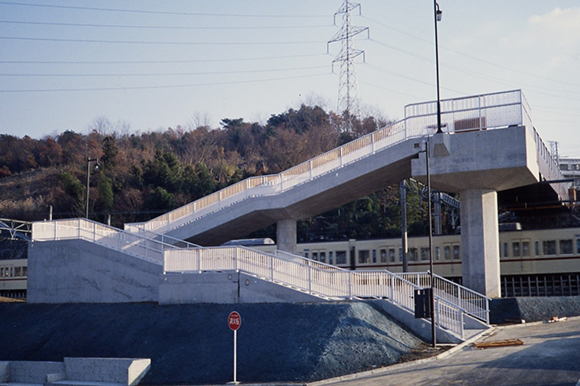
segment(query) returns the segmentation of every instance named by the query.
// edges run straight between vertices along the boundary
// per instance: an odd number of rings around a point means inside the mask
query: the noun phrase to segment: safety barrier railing
[[[164,273],[179,273],[224,270],[239,270],[260,277],[265,280],[286,285],[313,295],[337,299],[368,298],[383,298],[409,311],[414,313],[414,293],[420,286],[396,274],[386,271],[350,271],[294,255],[282,253],[277,256],[244,247],[233,246],[195,249],[167,250],[164,255]],[[463,338],[463,309],[453,304],[451,300],[436,295],[437,324]]]
[[[436,102],[406,105],[404,119],[309,160],[279,174],[249,178],[158,217],[148,222],[134,225],[160,233],[164,233],[195,221],[207,215],[252,197],[265,196],[277,194],[312,180],[329,172],[408,139],[433,134],[436,130]],[[442,113],[442,123],[446,132],[457,132],[473,130],[485,130],[525,124],[531,126],[528,105],[520,89],[511,91],[444,100],[441,101]]]
[[[93,242],[130,255],[159,263],[163,263],[163,255],[164,251],[178,248],[177,246],[166,243],[141,235],[128,232],[96,222],[89,220],[80,218],[78,219],[54,220],[50,221],[36,222],[32,223],[32,241],[52,241],[72,239],[79,239]]]
[[[489,324],[489,298],[470,289],[453,282],[438,275],[434,275],[434,281],[433,286],[436,296],[449,302],[461,308],[464,312]],[[411,273],[396,273],[401,277],[414,284],[422,288],[431,288],[431,275],[427,272],[413,272]]]

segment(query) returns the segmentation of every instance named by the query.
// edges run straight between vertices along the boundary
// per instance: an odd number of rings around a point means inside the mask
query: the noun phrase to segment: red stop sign
[[[241,324],[241,317],[239,313],[235,311],[234,311],[229,314],[228,319],[228,324],[230,329],[234,331],[238,330],[240,328]]]

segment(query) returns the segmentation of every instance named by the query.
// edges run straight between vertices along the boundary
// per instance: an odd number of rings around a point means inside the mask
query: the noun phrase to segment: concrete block
[[[26,361],[14,361],[10,363],[9,378],[9,382],[14,383],[29,383],[42,384],[46,382],[47,378],[47,374],[55,374],[60,373],[64,374],[65,371],[63,362]]]
[[[159,304],[184,304],[205,303],[228,304],[244,303],[297,302],[311,302],[324,301],[324,299],[249,275],[242,272],[230,271],[190,273],[176,274],[165,274],[160,276],[159,299]]]
[[[5,361],[0,361],[0,383],[3,383],[8,382],[9,376],[9,363],[11,362]]]
[[[66,380],[78,382],[92,382],[116,383],[129,386],[133,386],[137,384],[150,369],[151,359],[113,358],[64,358],[64,364],[66,372]]]

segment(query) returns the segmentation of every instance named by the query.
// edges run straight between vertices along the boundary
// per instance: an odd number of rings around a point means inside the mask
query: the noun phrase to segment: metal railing
[[[278,194],[319,177],[331,171],[344,166],[408,139],[430,135],[436,131],[436,101],[405,106],[405,119],[357,139],[278,174],[249,178],[144,223],[132,224],[148,230],[154,230],[159,233],[164,233],[193,222],[207,215],[249,198]],[[509,91],[441,101],[442,111],[442,123],[448,132],[458,132],[468,130],[484,130],[525,124],[531,126],[528,104],[520,90]]]
[[[52,241],[72,239],[79,239],[93,242],[130,255],[159,263],[163,263],[163,253],[167,250],[172,250],[178,248],[174,245],[156,240],[142,235],[128,232],[90,220],[81,218],[77,219],[57,220],[32,223],[32,241]]]
[[[164,273],[200,272],[219,270],[239,270],[272,282],[282,284],[313,295],[333,299],[378,298],[385,299],[409,311],[414,313],[414,293],[420,286],[396,274],[386,271],[350,271],[294,255],[286,254],[273,255],[244,247],[216,247],[190,250],[167,250],[164,255]],[[464,309],[453,304],[452,297],[445,298],[436,293],[436,324],[463,338],[464,333],[463,317]]]
[[[438,275],[434,275],[434,281],[433,286],[436,296],[449,302],[461,308],[464,312],[489,324],[489,304],[490,298],[487,297],[470,289],[453,282]],[[431,288],[431,278],[429,272],[413,272],[411,273],[396,273],[401,277],[414,284],[422,288]]]

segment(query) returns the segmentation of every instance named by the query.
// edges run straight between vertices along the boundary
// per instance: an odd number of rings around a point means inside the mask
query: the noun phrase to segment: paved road
[[[499,340],[519,338],[524,342],[524,346],[518,346],[478,349],[469,344],[442,359],[398,365],[381,370],[381,374],[362,376],[352,380],[319,382],[327,385],[348,386],[419,385],[468,385],[473,386],[506,385],[538,386],[551,385],[563,385],[580,386],[580,317],[556,323],[538,323],[505,327],[498,327],[477,340],[477,342],[487,342]]]

